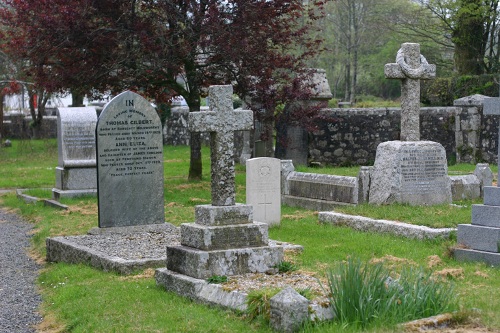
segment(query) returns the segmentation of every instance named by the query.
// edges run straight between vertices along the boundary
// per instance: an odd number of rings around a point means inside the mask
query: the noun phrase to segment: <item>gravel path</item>
[[[32,227],[30,224],[24,221],[14,214],[8,213],[0,208],[0,333],[15,333],[36,332],[33,326],[41,321],[41,316],[36,312],[41,302],[41,297],[37,293],[35,287],[35,281],[39,267],[27,254],[27,249],[30,245],[29,241],[30,237],[28,234]]]

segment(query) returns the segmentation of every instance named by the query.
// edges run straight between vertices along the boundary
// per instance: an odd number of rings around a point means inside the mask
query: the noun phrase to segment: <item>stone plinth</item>
[[[235,275],[249,273],[265,272],[278,263],[283,260],[283,247],[268,247],[268,227],[266,223],[252,222],[252,206],[239,204],[234,206],[216,206],[204,205],[195,207],[196,223],[181,224],[181,246],[167,247],[167,268],[172,271],[200,279],[205,279],[214,275]]]
[[[382,143],[378,146],[376,158],[371,177],[371,184],[369,196],[369,204],[407,203],[413,205],[432,205],[446,203],[451,203],[451,181],[447,174],[447,162],[445,149],[441,144],[429,141],[390,141]]]

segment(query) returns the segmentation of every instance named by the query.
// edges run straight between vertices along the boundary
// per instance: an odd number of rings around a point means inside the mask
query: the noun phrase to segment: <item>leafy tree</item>
[[[440,20],[443,35],[447,36],[454,46],[454,62],[456,70],[459,75],[491,73],[498,71],[499,65],[500,49],[499,38],[500,26],[499,5],[497,0],[461,0],[457,1],[445,0],[418,0],[422,7],[431,12],[434,16]]]
[[[184,96],[191,112],[200,110],[200,99],[209,84],[234,84],[235,92],[249,101],[258,119],[273,118],[276,105],[298,97],[308,91],[298,81],[305,71],[305,61],[320,51],[319,40],[309,34],[312,25],[302,24],[305,20],[316,20],[323,1],[318,0],[310,1],[307,7],[299,0],[98,0],[4,0],[5,6],[0,14],[10,41],[7,46],[8,50],[26,60],[30,66],[29,75],[51,93],[69,89],[74,93],[95,96],[105,92],[117,92],[126,88],[136,90],[155,100],[157,104],[166,102],[174,95]],[[199,133],[191,135],[191,160],[189,176],[192,180],[201,177],[201,154]]]

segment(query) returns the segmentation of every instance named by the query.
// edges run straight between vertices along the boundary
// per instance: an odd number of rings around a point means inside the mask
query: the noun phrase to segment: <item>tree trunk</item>
[[[190,163],[188,180],[202,180],[202,165],[201,142],[201,134],[199,133],[191,132],[190,137]]]
[[[481,0],[461,0],[461,8],[456,17],[456,27],[452,35],[452,39],[455,44],[455,51],[454,55],[456,68],[460,75],[472,74],[473,75],[479,75],[483,73],[485,68],[484,58],[485,54],[484,27],[481,11]]]
[[[84,105],[83,103],[84,95],[84,94],[79,93],[75,91],[72,91],[72,102],[71,107],[80,107]]]
[[[4,94],[0,94],[0,140],[2,140],[5,134],[4,133],[3,120],[4,122],[4,99],[5,95]]]
[[[190,132],[190,162],[188,180],[202,180],[202,164],[201,141],[201,133]],[[196,112],[200,111],[201,100],[198,94],[193,93],[188,96],[184,96],[189,107],[189,112]]]

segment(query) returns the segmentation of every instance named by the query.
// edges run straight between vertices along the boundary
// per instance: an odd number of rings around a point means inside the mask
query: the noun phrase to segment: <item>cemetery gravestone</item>
[[[96,132],[97,138],[97,164],[98,188],[99,227],[113,227],[164,223],[163,160],[163,146],[161,122],[157,113],[148,101],[136,93],[126,91],[115,97],[106,105],[98,119]]]
[[[409,43],[404,43],[398,52],[396,64],[386,64],[385,69],[386,78],[402,80],[401,125],[401,141],[391,141],[382,143],[377,147],[376,158],[371,176],[371,182],[369,194],[369,204],[389,204],[395,202],[417,205],[429,205],[445,203],[451,203],[451,181],[447,174],[447,165],[446,152],[443,146],[437,142],[425,141],[420,141],[419,116],[420,94],[420,79],[429,79],[435,77],[435,65],[429,65],[425,59],[420,53],[419,44]]]
[[[95,194],[97,190],[96,161],[95,131],[97,120],[97,114],[95,108],[91,107],[75,107],[73,108],[58,108],[57,113],[58,149],[58,165],[56,168],[56,185],[53,191],[53,198],[57,200],[61,197],[72,197],[82,195]]]
[[[252,112],[244,110],[232,110],[232,86],[210,86],[209,93],[211,112],[190,112],[188,124],[191,131],[210,131],[211,141],[212,205],[200,205],[195,207],[195,223],[186,223],[181,225],[181,246],[167,246],[167,270],[157,271],[157,281],[162,281],[167,289],[179,292],[186,292],[179,282],[181,278],[179,274],[197,279],[205,279],[214,275],[224,275],[228,276],[253,272],[264,272],[283,259],[283,247],[268,247],[267,223],[253,222],[251,205],[235,204],[235,195],[233,145],[234,130],[249,130],[253,126]]]
[[[498,186],[486,186],[483,188],[484,194],[484,204],[476,204],[472,206],[472,220],[471,224],[459,224],[457,227],[457,243],[463,246],[463,248],[456,248],[454,251],[455,258],[460,261],[482,261],[495,266],[500,266],[500,187]],[[489,98],[484,100],[483,113],[486,115],[493,115],[500,116],[500,98]],[[499,154],[500,152],[500,138],[499,140]]]
[[[270,225],[279,225],[281,217],[281,160],[274,158],[261,157],[263,158],[257,158],[246,160],[246,200],[248,204],[253,206],[253,218],[255,221],[264,222]]]

